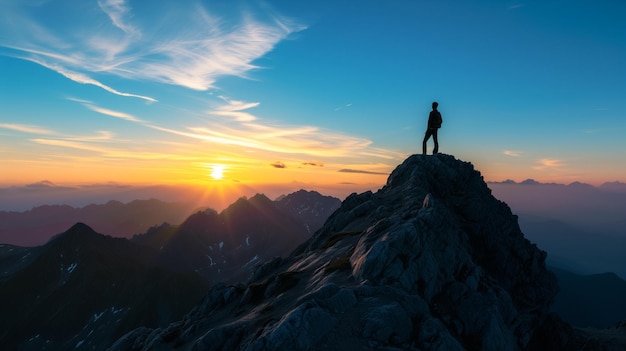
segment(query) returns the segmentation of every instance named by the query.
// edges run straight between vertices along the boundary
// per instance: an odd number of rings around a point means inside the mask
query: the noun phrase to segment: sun
[[[224,166],[222,165],[215,165],[212,167],[212,171],[210,175],[213,179],[218,180],[222,179],[223,178]]]

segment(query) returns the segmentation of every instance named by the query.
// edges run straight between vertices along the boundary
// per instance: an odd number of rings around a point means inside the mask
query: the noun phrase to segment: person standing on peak
[[[439,146],[438,141],[438,130],[441,126],[442,122],[442,118],[441,113],[437,110],[438,106],[438,102],[432,102],[432,110],[429,115],[427,129],[423,141],[423,154],[426,155],[427,153],[427,143],[428,139],[432,136],[434,141],[434,145],[433,154],[437,154]]]

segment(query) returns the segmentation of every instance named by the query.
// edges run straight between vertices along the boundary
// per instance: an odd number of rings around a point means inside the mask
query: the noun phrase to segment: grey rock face
[[[391,174],[386,185],[376,193],[369,192],[349,196],[313,237],[290,256],[256,270],[254,277],[247,285],[215,287],[206,299],[181,321],[164,330],[141,329],[128,334],[112,346],[112,350],[204,349],[227,350],[368,350],[372,349],[433,350],[519,350],[544,348],[542,338],[548,307],[557,291],[556,278],[544,265],[546,254],[524,238],[514,215],[506,204],[494,198],[481,176],[471,164],[457,160],[453,156],[439,154],[432,156],[412,155]]]

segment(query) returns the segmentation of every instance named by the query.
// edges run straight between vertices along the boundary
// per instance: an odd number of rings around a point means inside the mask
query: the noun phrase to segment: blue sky
[[[565,183],[579,181],[597,184],[607,181],[626,181],[626,138],[626,3],[622,1],[392,1],[135,1],[113,0],[88,1],[0,0],[0,161],[3,165],[0,185],[9,186],[48,180],[57,184],[122,183],[189,183],[218,182],[263,188],[263,184],[293,184],[294,188],[329,186],[374,190],[386,182],[386,175],[409,155],[420,151],[431,101],[438,100],[444,121],[440,134],[440,151],[474,163],[486,180],[525,179]],[[216,169],[222,172],[220,179],[211,176]]]

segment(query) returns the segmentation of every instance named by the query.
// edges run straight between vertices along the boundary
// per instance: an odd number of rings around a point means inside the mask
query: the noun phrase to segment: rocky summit
[[[131,331],[112,345],[112,350],[332,350],[526,350],[563,349],[567,330],[558,319],[548,313],[548,308],[558,290],[555,275],[545,268],[546,253],[524,238],[515,216],[506,204],[494,198],[479,172],[471,164],[442,153],[434,156],[412,155],[395,169],[379,191],[350,195],[313,236],[286,258],[278,258],[258,267],[246,284],[215,286],[202,302],[181,320],[161,329],[142,328]]]

